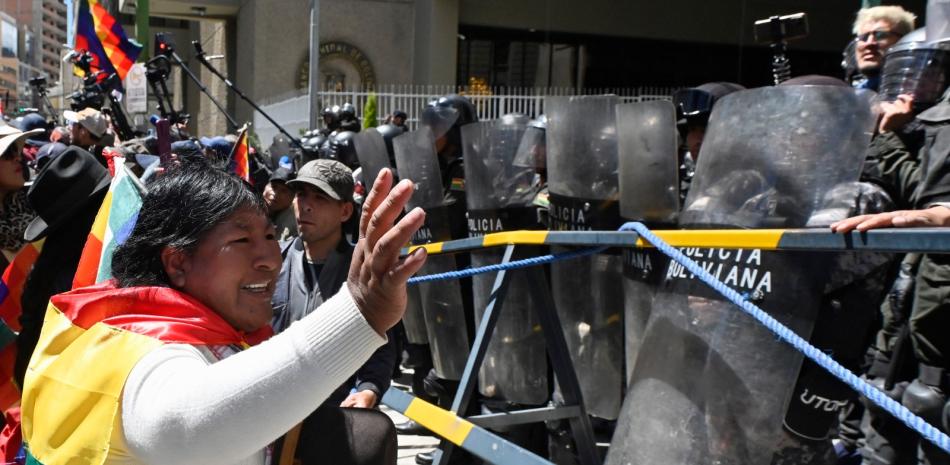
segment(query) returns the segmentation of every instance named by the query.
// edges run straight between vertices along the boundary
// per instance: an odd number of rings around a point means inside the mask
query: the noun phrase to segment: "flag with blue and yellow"
[[[74,49],[78,51],[88,51],[94,57],[91,66],[93,72],[104,71],[106,76],[113,73],[117,74],[120,81],[124,79],[142,50],[142,46],[127,37],[122,27],[98,0],[80,0],[77,19]]]

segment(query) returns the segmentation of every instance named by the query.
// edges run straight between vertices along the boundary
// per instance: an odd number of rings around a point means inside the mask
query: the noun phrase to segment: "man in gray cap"
[[[318,159],[302,165],[295,178],[287,181],[287,185],[294,191],[293,208],[300,236],[281,243],[282,264],[272,301],[274,312],[272,326],[275,332],[280,332],[318,307],[323,301],[336,293],[346,281],[354,248],[343,235],[343,224],[353,213],[354,180],[351,169],[336,160]],[[387,344],[379,348],[360,369],[334,391],[324,403],[304,421],[295,457],[305,463],[321,463],[327,460],[326,451],[306,445],[319,443],[318,438],[325,437],[325,418],[338,416],[340,407],[375,408],[384,392],[388,389],[396,361],[394,339],[391,335]]]
[[[293,205],[299,236],[280,245],[283,261],[272,302],[274,313],[272,324],[275,332],[280,332],[315,309],[327,298],[335,294],[347,280],[353,248],[343,233],[343,225],[354,212],[353,198],[354,182],[351,170],[340,162],[324,159],[307,162],[298,172],[296,178],[287,181],[287,185],[294,191]],[[390,343],[377,350],[364,366],[334,392],[323,405],[330,406],[373,408],[387,389],[396,363],[396,353],[393,343],[394,338],[390,338]]]

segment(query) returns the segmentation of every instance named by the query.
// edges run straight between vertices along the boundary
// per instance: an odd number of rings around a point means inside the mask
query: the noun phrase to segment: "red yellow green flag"
[[[145,189],[125,165],[122,157],[115,158],[116,172],[90,231],[74,276],[72,288],[75,289],[106,281],[112,277],[111,266],[112,255],[116,247],[124,242],[132,232],[142,204]]]

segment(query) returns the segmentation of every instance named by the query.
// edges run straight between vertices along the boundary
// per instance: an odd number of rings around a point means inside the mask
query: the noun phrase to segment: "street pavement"
[[[434,436],[408,435],[398,435],[398,456],[397,465],[415,465],[415,454],[435,448],[439,443],[439,439]],[[408,420],[408,418],[384,405],[380,405],[380,410],[391,418],[394,424],[398,424]],[[411,379],[412,369],[402,368],[404,374],[403,379],[397,381],[393,380],[393,387],[409,390],[408,381]],[[402,384],[398,381],[401,381],[407,384]]]
[[[398,458],[397,465],[415,465],[415,456],[417,453],[429,450],[437,446],[439,442],[437,438],[432,436],[398,435]],[[408,419],[399,413],[385,406],[381,406],[381,411],[390,416],[394,423],[398,424]]]

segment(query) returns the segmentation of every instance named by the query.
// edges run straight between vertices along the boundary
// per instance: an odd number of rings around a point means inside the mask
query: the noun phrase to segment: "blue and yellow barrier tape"
[[[450,412],[395,388],[390,388],[383,396],[382,403],[420,424],[439,436],[461,448],[491,463],[499,465],[552,465],[552,463],[462,418]]]
[[[950,253],[950,228],[881,229],[860,233],[835,234],[824,228],[819,229],[771,229],[749,230],[735,229],[713,230],[662,230],[653,232],[661,239],[673,247],[689,247],[803,251],[838,251],[857,250],[883,252],[897,252]],[[420,247],[425,248],[429,254],[454,253],[506,245],[553,245],[586,247],[631,247],[644,248],[653,246],[633,231],[533,231],[525,230],[495,233],[483,236],[407,247],[403,251],[404,255]]]

